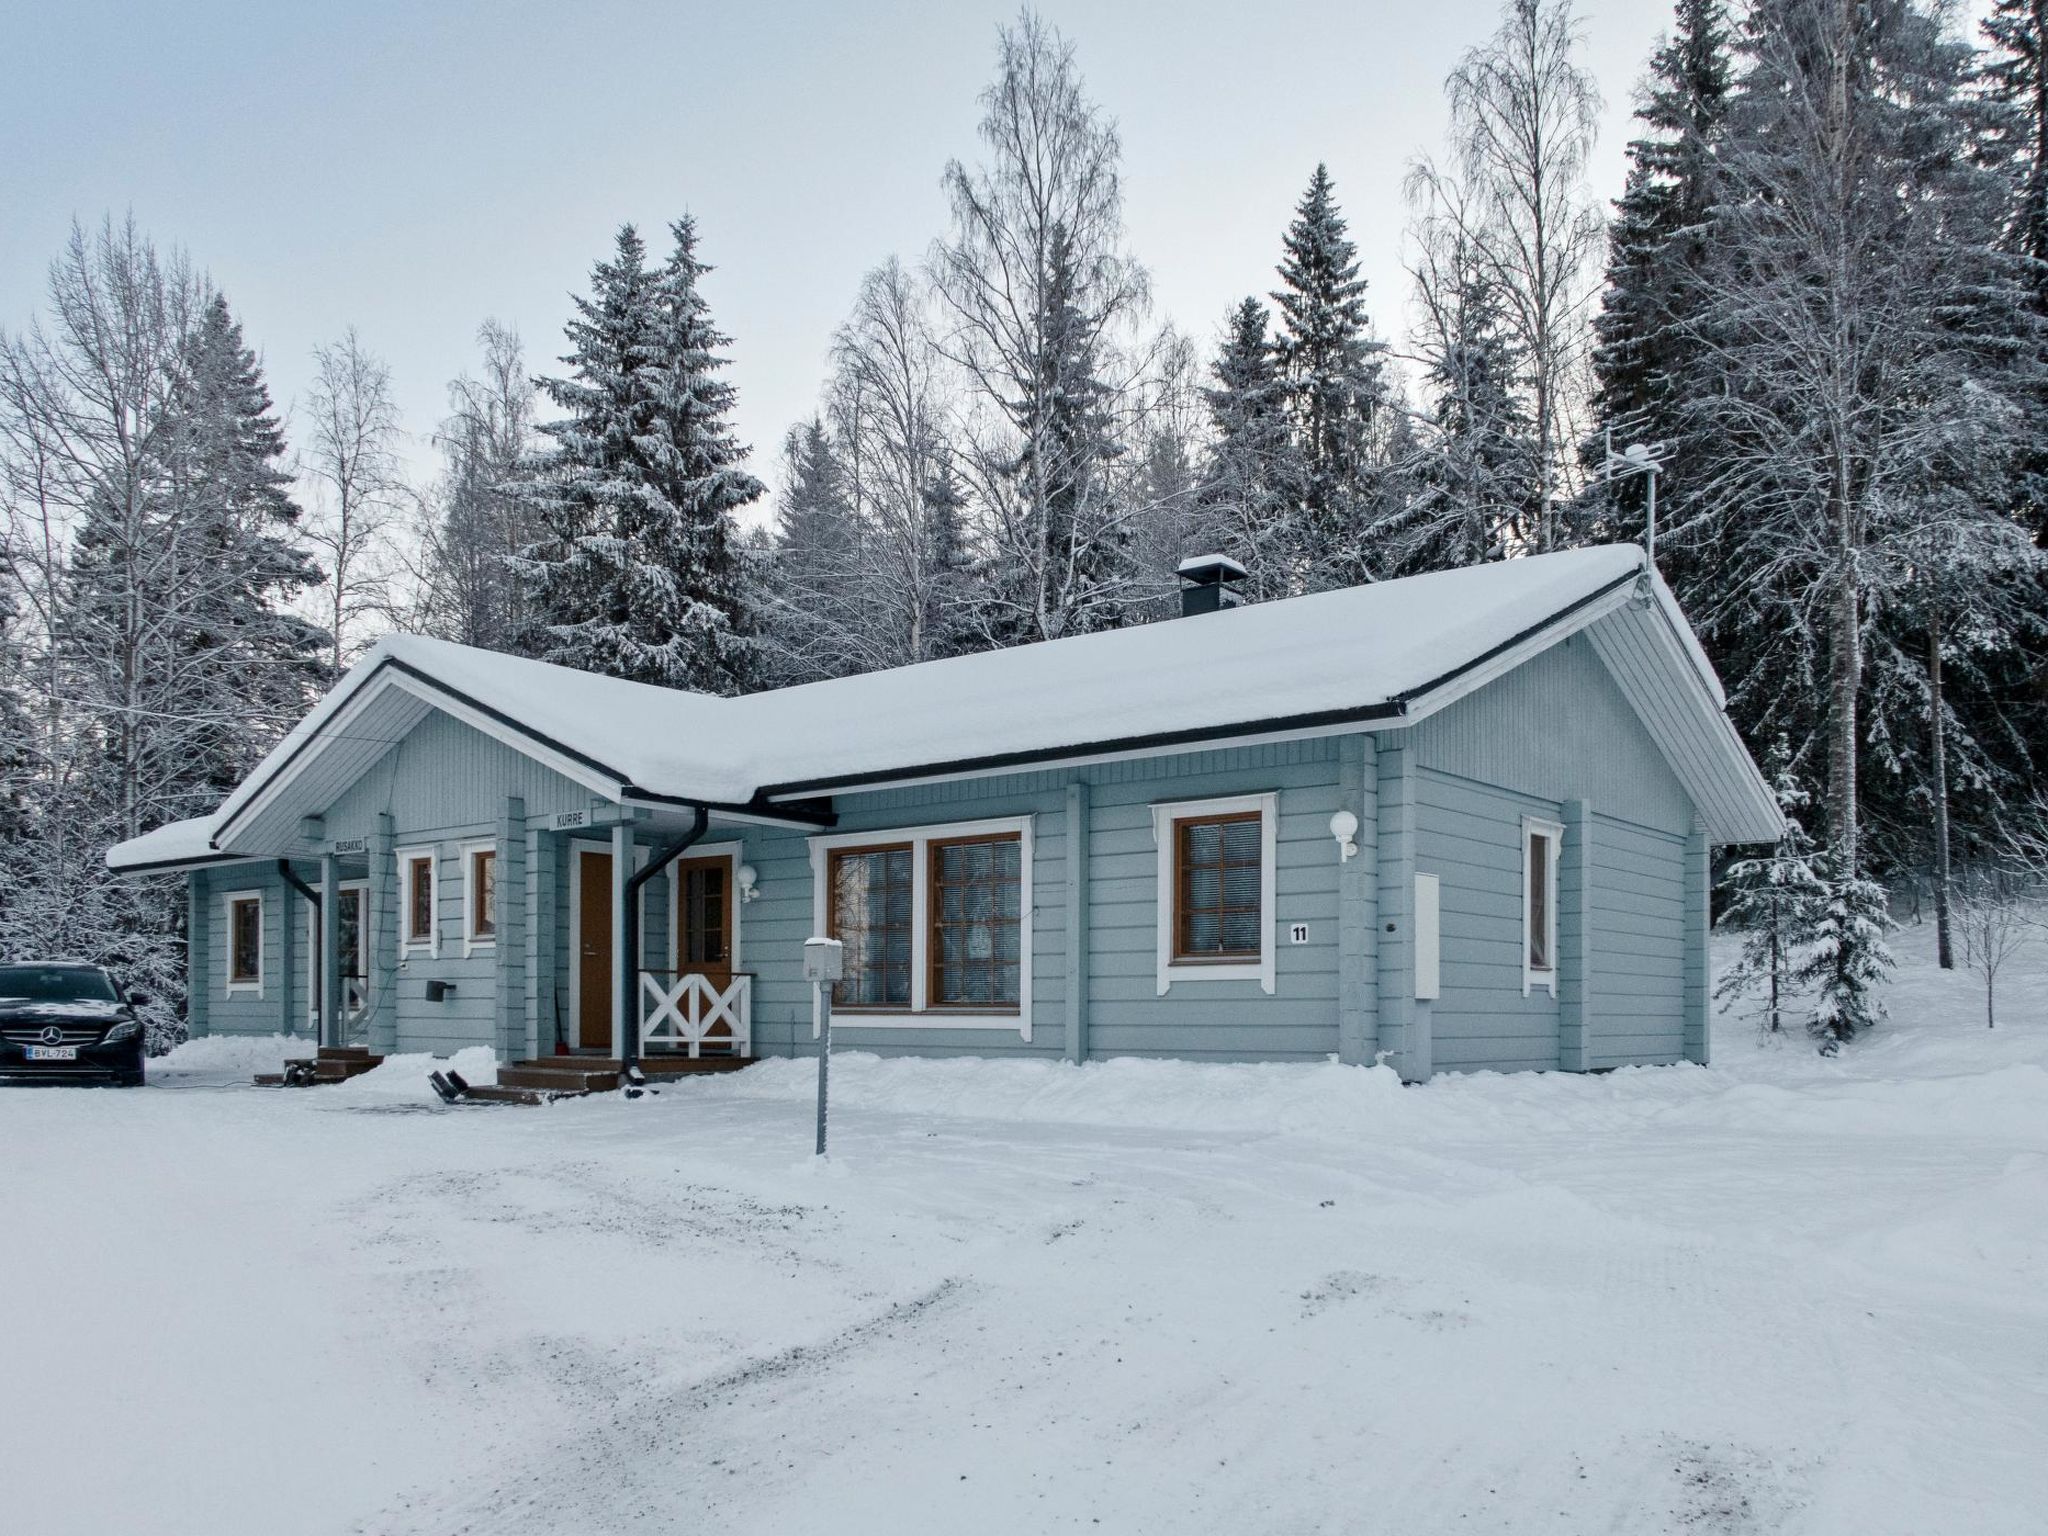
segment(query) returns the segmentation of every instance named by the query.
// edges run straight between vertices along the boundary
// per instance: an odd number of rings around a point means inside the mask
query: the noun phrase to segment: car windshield
[[[118,1002],[116,992],[106,972],[95,966],[63,965],[11,964],[0,966],[0,998],[20,999],[38,1002]]]

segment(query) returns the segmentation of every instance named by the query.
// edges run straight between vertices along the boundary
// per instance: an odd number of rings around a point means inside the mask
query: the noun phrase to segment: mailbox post
[[[833,985],[843,978],[843,943],[823,936],[806,939],[803,947],[805,980],[815,986],[820,1025],[820,1043],[816,1119],[816,1155],[824,1157],[827,1150],[829,1067],[832,1038],[831,1006]]]

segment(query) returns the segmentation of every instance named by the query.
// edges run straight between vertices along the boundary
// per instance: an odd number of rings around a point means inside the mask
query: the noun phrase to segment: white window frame
[[[421,953],[435,959],[439,957],[441,929],[439,902],[439,845],[415,845],[396,850],[395,859],[398,881],[398,949],[401,959]],[[429,935],[423,939],[412,936],[410,928],[412,910],[411,893],[411,865],[421,859],[428,861],[431,921]]]
[[[738,840],[693,845],[669,865],[667,871],[669,906],[663,949],[672,972],[682,973],[678,942],[680,922],[682,864],[690,860],[724,857],[728,862],[728,936],[730,968],[736,977],[743,971],[742,910],[745,902],[738,887],[738,870],[745,861],[743,843]]]
[[[885,845],[912,845],[913,881],[911,1007],[906,1013],[847,1012],[837,1019],[838,1026],[850,1029],[1015,1030],[1026,1043],[1032,1039],[1033,907],[1033,816],[1027,815],[973,821],[817,835],[809,839],[813,878],[813,934],[825,935],[829,915],[828,860],[833,851]],[[1018,837],[1020,866],[1019,950],[1020,954],[1019,999],[1016,1009],[981,1014],[952,1008],[929,1010],[929,844],[953,839],[1014,833]],[[813,1038],[823,1031],[813,987]]]
[[[1563,824],[1555,821],[1525,815],[1521,819],[1521,878],[1520,883],[1522,992],[1526,998],[1538,986],[1546,987],[1553,999],[1557,994],[1557,910],[1558,876],[1564,832]],[[1545,911],[1546,927],[1544,951],[1552,963],[1546,968],[1537,968],[1530,962],[1531,942],[1530,882],[1533,840],[1541,836],[1550,842],[1550,855],[1546,869]]]
[[[267,971],[267,918],[265,892],[260,889],[246,889],[222,893],[225,939],[223,972],[226,996],[263,998]],[[236,980],[234,972],[235,956],[234,952],[235,938],[234,913],[237,903],[253,901],[257,909],[257,960],[256,977],[252,980]]]
[[[496,929],[490,936],[478,937],[475,932],[478,892],[474,876],[474,855],[488,851],[496,862],[502,858],[496,839],[482,839],[460,844],[459,854],[462,864],[463,898],[462,918],[463,952],[465,957],[481,952],[493,952],[496,947]]]
[[[321,937],[321,914],[318,908],[307,904],[308,961],[307,965],[308,1021],[317,1026],[320,1004],[318,976]],[[361,918],[359,922],[357,959],[362,968],[362,980],[366,1001],[369,981],[368,953],[369,949],[368,895],[369,880],[358,877],[338,881],[337,892],[357,892],[360,904]]]
[[[1163,997],[1175,983],[1257,981],[1265,994],[1276,992],[1276,876],[1278,790],[1194,800],[1154,802],[1151,807],[1154,839],[1157,851],[1157,993]],[[1175,961],[1176,902],[1174,823],[1179,821],[1241,814],[1254,811],[1259,814],[1261,831],[1261,933],[1259,958],[1236,963]]]

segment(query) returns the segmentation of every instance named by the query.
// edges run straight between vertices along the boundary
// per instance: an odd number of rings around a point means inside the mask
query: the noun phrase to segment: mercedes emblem
[[[63,1039],[63,1031],[56,1026],[52,1025],[44,1027],[40,1034],[40,1039],[43,1044],[50,1045],[61,1044]]]

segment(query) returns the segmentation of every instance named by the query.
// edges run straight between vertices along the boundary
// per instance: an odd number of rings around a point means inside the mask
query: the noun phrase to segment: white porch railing
[[[642,1050],[652,1047],[686,1048],[690,1058],[699,1058],[706,1043],[744,1057],[751,1054],[751,975],[737,974],[722,991],[711,979],[697,972],[675,977],[673,987],[664,986],[662,976],[644,970],[640,974],[643,1006],[647,1008],[639,1028]]]

